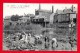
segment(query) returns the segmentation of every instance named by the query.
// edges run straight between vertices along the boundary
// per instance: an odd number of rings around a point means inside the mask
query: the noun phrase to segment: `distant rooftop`
[[[37,17],[36,15],[34,19],[44,18],[48,18],[45,16],[37,15]]]
[[[77,11],[73,11],[73,12],[72,11],[71,9],[66,9],[62,10],[57,10],[56,13],[59,14],[63,14],[70,13],[77,13]]]
[[[12,16],[7,16],[3,19],[10,19],[11,17]]]
[[[50,10],[46,10],[40,9],[36,9],[36,11],[43,12],[52,13],[52,11]]]
[[[26,15],[25,13],[24,17],[35,17],[35,15],[33,14],[28,14]]]

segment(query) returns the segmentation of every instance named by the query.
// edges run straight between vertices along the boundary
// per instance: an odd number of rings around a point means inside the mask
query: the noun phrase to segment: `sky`
[[[5,16],[9,16],[18,14],[19,15],[24,15],[24,13],[27,14],[35,14],[35,9],[39,9],[39,3],[4,3],[3,6],[3,18],[5,18]],[[54,13],[57,9],[62,10],[66,8],[64,7],[68,8],[71,8],[72,5],[75,7],[76,7],[77,10],[77,4],[59,4],[57,3],[58,4],[54,3],[40,3],[41,7],[41,9],[46,10],[52,10],[52,6],[54,6]]]

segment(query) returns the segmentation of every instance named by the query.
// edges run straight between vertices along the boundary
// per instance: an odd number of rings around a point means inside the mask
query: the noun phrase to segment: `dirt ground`
[[[49,48],[50,49],[44,49],[44,44],[45,44],[43,40],[42,39],[43,44],[39,45],[36,45],[35,47],[36,49],[34,50],[38,51],[41,50],[39,51],[43,50],[42,51],[47,50],[51,51],[49,50],[54,51],[77,51],[77,38],[76,33],[73,33],[77,31],[73,28],[74,32],[71,34],[70,35],[71,31],[70,32],[69,28],[55,28],[57,27],[51,28],[46,28],[40,27],[40,24],[38,27],[34,26],[35,27],[32,27],[35,31],[32,31],[33,36],[35,34],[42,34],[44,36],[49,36],[51,38],[49,39],[56,38],[57,40],[58,47],[57,47],[53,50]],[[10,44],[9,42],[6,42],[6,39],[9,35],[10,37],[10,34],[6,34],[4,31],[4,36],[3,40],[4,38],[3,43],[3,50],[10,50],[9,46],[8,48],[7,46],[11,45]],[[72,48],[71,45],[69,42],[69,37],[73,35],[74,35],[72,38],[72,39],[76,39],[73,41],[74,43],[73,42],[74,46]],[[12,41],[10,40],[12,39],[8,40],[8,41]],[[26,43],[24,46],[26,47]],[[29,49],[24,49],[27,50]],[[30,28],[31,26],[32,26],[31,24]],[[29,26],[28,25],[28,27],[29,27]],[[25,32],[26,32],[26,31],[25,30]],[[51,31],[51,32],[50,33],[50,31]],[[73,37],[74,37],[75,38],[73,38]]]

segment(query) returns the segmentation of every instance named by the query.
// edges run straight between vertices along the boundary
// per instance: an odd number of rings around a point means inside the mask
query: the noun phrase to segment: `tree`
[[[11,17],[11,21],[18,21],[20,17],[21,18],[23,16],[16,15],[12,15]]]

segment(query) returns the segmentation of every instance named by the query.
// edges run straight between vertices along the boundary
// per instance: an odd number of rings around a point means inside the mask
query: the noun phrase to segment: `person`
[[[56,38],[52,38],[52,49],[55,50],[57,48],[55,47],[59,47],[58,46]]]
[[[49,40],[50,40],[48,36],[46,36],[44,37],[45,45],[45,49],[48,49],[49,47]]]
[[[74,47],[73,41],[74,43],[74,41],[72,37],[69,37],[69,43],[71,46],[71,51],[73,46]]]

